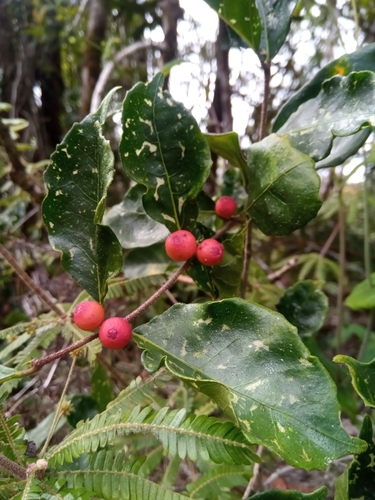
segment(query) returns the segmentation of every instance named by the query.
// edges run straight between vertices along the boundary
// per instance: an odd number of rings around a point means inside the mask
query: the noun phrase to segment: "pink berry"
[[[211,238],[203,241],[198,245],[196,255],[197,259],[203,264],[207,266],[213,266],[219,264],[222,259],[224,255],[224,248],[222,244],[216,240]]]
[[[232,197],[228,196],[222,196],[216,201],[215,206],[215,211],[217,215],[221,218],[226,219],[228,219],[234,215],[237,209],[237,205],[236,202]]]
[[[99,338],[102,344],[106,347],[112,349],[120,349],[127,345],[131,339],[132,335],[132,328],[130,324],[123,318],[119,317],[112,317],[103,322],[100,328],[99,333]]]
[[[189,259],[195,255],[197,246],[195,237],[191,232],[184,230],[179,230],[169,235],[165,242],[165,246],[166,252],[171,259],[175,261],[185,261]]]
[[[93,331],[99,327],[103,322],[105,313],[102,305],[95,301],[86,301],[77,305],[74,311],[74,321],[77,326],[81,329],[85,331]]]

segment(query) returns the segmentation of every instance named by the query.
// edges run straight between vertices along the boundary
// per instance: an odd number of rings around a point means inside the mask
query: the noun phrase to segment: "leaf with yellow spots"
[[[101,225],[104,212],[107,190],[113,178],[114,162],[113,154],[109,143],[102,134],[102,126],[106,119],[109,105],[115,88],[105,98],[97,111],[89,115],[80,123],[75,123],[51,157],[51,162],[45,173],[45,182],[48,192],[43,204],[43,218],[49,233],[51,246],[62,253],[62,263],[65,269],[95,300],[102,302],[107,290],[107,281],[121,270],[122,262],[122,251],[116,236],[108,226]]]
[[[207,395],[234,420],[251,442],[258,443],[268,447],[292,465],[308,469],[325,468],[329,462],[347,454],[361,452],[367,446],[359,439],[350,437],[340,425],[339,407],[333,382],[317,358],[311,355],[300,339],[296,330],[282,315],[255,304],[249,303],[241,299],[225,299],[221,301],[201,304],[176,304],[163,314],[134,330],[133,338],[144,351],[142,359],[145,366],[149,371],[154,371],[163,365],[173,373]]]

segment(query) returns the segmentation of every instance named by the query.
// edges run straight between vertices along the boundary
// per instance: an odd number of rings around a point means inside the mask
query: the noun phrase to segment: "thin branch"
[[[103,354],[100,353],[96,356],[99,361],[109,372],[112,375],[113,379],[120,383],[122,386],[122,388],[126,388],[129,385],[125,378],[123,378],[121,374],[116,370],[114,369],[113,365],[109,362],[107,360]]]
[[[14,477],[21,480],[26,480],[27,478],[26,469],[6,457],[2,454],[0,454],[0,468],[11,474]]]
[[[7,249],[0,243],[0,253],[3,257],[9,264],[14,270],[19,277],[42,301],[61,318],[67,317],[66,315],[46,293],[43,289],[39,287],[21,267]]]
[[[264,62],[262,65],[264,73],[264,93],[262,105],[261,110],[261,117],[260,126],[259,139],[260,141],[265,137],[267,124],[269,100],[270,96],[270,84],[271,72],[270,70],[271,66],[271,62]]]
[[[339,222],[337,222],[334,227],[331,233],[323,247],[321,251],[320,252],[320,257],[325,257],[339,231],[340,226]]]
[[[244,253],[244,262],[241,279],[241,288],[240,297],[245,299],[249,284],[249,280],[248,278],[249,272],[252,253],[252,221],[253,220],[249,219],[246,231],[246,235]]]
[[[345,218],[346,220],[345,207],[343,197],[343,186],[340,186],[339,193],[339,277],[338,282],[337,305],[337,318],[336,341],[336,348],[337,352],[340,352],[341,342],[341,331],[344,320],[344,293],[345,279],[346,257],[346,237]]]
[[[298,265],[299,261],[298,257],[292,257],[282,268],[276,271],[271,273],[267,276],[270,282],[276,282],[281,276],[294,267]]]
[[[125,58],[139,51],[152,47],[162,48],[161,45],[154,44],[148,41],[146,42],[137,42],[123,49],[118,53],[109,61],[105,65],[100,74],[94,89],[91,101],[90,111],[95,112],[98,108],[102,99],[102,95],[106,84],[110,76],[114,69],[116,64],[118,64]]]
[[[243,500],[248,498],[253,491],[255,491],[255,489],[259,479],[261,470],[261,464],[259,463],[255,463],[254,466],[253,471],[253,475],[250,480],[242,498]],[[263,450],[263,446],[260,445],[257,450],[257,454],[261,457]]]
[[[37,184],[27,173],[25,164],[19,154],[15,143],[12,139],[8,127],[0,120],[0,144],[2,144],[9,158],[12,167],[9,175],[13,183],[17,185],[26,192],[40,205],[43,200],[45,193],[43,187]]]

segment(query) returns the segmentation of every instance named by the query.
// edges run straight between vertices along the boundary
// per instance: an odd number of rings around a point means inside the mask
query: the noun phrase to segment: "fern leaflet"
[[[197,480],[187,485],[187,490],[191,499],[203,500],[215,498],[219,499],[223,489],[231,488],[232,487],[246,485],[249,479],[249,470],[238,465],[221,465],[215,467],[203,475]]]

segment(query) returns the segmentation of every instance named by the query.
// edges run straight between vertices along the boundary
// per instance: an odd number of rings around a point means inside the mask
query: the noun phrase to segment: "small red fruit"
[[[99,338],[102,344],[106,347],[112,349],[120,349],[127,345],[131,339],[132,335],[132,328],[130,324],[123,318],[119,317],[112,317],[103,322],[100,328],[99,333]]]
[[[222,244],[216,240],[211,238],[203,241],[198,245],[196,254],[198,261],[207,266],[213,266],[219,264],[222,259],[224,255],[224,248]]]
[[[77,305],[74,311],[74,321],[77,326],[81,329],[85,331],[93,331],[99,327],[103,322],[105,313],[102,305],[95,301],[86,301]]]
[[[189,259],[195,255],[197,246],[195,237],[191,232],[184,230],[179,230],[169,235],[165,242],[165,246],[166,252],[171,259],[175,261],[185,261]]]
[[[228,219],[234,215],[237,209],[237,205],[235,199],[229,196],[222,196],[216,201],[215,206],[215,211],[217,215],[221,218],[226,219]]]

